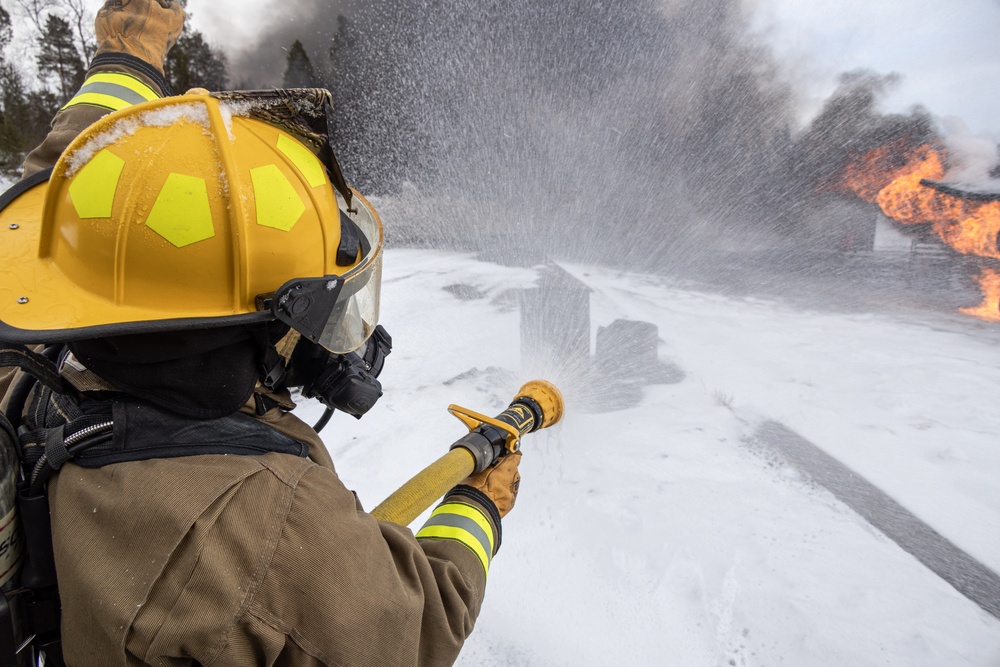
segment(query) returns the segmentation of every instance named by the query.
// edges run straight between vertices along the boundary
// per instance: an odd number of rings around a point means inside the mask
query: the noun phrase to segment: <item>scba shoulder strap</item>
[[[30,471],[30,486],[35,492],[69,460],[83,467],[96,468],[115,463],[210,454],[233,455],[260,455],[274,452],[301,457],[308,457],[309,445],[281,433],[250,416],[240,413],[214,420],[199,420],[176,415],[144,402],[125,400],[104,401],[107,412],[93,412],[93,406],[85,413],[66,423],[48,423],[32,430],[21,430],[19,441],[25,465]],[[54,414],[65,414],[63,409]]]
[[[55,363],[46,355],[34,353],[23,346],[0,346],[0,365],[18,366],[39,382],[21,402],[26,405],[23,422],[18,429],[18,446],[25,479],[33,494],[42,493],[47,480],[69,460],[83,467],[94,468],[121,462],[211,454],[230,455],[258,455],[275,452],[301,457],[309,456],[309,444],[294,439],[247,415],[239,413],[211,420],[202,420],[175,414],[146,402],[119,394],[113,394],[107,398],[94,398],[79,394],[59,374]]]

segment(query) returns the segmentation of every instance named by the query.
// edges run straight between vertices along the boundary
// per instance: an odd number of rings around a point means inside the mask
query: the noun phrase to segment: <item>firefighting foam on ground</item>
[[[386,396],[360,421],[337,417],[323,433],[342,474],[367,507],[373,507],[465,430],[444,408],[450,401],[497,412],[524,380],[543,374],[566,392],[565,420],[525,443],[518,508],[505,521],[503,546],[495,559],[482,615],[458,663],[462,667],[656,666],[876,665],[994,667],[1000,654],[1000,623],[771,447],[759,430],[775,420],[835,457],[995,572],[1000,567],[998,534],[1000,450],[994,444],[1000,416],[982,405],[1000,382],[1000,332],[973,318],[950,314],[824,312],[761,297],[732,297],[677,284],[669,278],[586,265],[563,266],[588,293],[591,335],[621,319],[650,322],[658,327],[657,358],[684,371],[662,383],[631,382],[599,372],[577,380],[568,367],[580,362],[564,354],[535,359],[524,355],[518,293],[541,280],[538,269],[501,266],[466,253],[390,248],[386,257],[383,323],[394,336],[394,349],[383,374]],[[639,352],[634,340],[618,348],[622,367]],[[320,417],[321,405],[301,405],[306,421]],[[412,423],[403,446],[395,442],[400,423]]]

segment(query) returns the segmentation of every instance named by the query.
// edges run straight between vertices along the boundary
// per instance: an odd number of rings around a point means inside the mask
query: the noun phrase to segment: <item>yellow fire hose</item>
[[[511,403],[501,414],[493,418],[453,405],[449,406],[449,411],[469,427],[469,433],[452,445],[449,452],[417,474],[372,510],[371,514],[378,520],[407,525],[463,479],[492,465],[501,456],[517,450],[521,436],[557,423],[563,415],[563,402],[561,394],[555,386],[545,380],[534,380],[525,384]]]

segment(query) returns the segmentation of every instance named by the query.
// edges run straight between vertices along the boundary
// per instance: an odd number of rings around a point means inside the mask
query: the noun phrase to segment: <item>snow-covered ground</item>
[[[659,327],[661,360],[677,364],[687,376],[679,383],[648,386],[638,406],[613,412],[587,412],[597,382],[566,379],[555,369],[544,373],[566,393],[568,411],[562,424],[524,439],[523,481],[517,507],[504,521],[504,544],[493,566],[484,610],[458,664],[467,666],[660,665],[708,666],[827,665],[1000,666],[1000,624],[834,498],[751,440],[761,422],[779,420],[876,484],[958,545],[995,570],[1000,570],[1000,452],[996,435],[1000,430],[1000,328],[964,317],[930,313],[848,314],[803,310],[774,301],[726,296],[669,285],[661,279],[587,267],[564,266],[591,287],[592,328],[623,318],[651,321]],[[468,255],[394,249],[386,253],[382,319],[396,345],[381,377],[387,393],[361,422],[338,414],[324,432],[342,476],[370,508],[465,432],[445,408],[454,402],[482,412],[498,412],[538,370],[521,368],[517,302],[508,290],[532,285],[537,273],[480,262]],[[445,290],[452,285],[471,285],[481,297],[462,299],[473,291]],[[305,418],[319,417],[319,406],[303,405]]]

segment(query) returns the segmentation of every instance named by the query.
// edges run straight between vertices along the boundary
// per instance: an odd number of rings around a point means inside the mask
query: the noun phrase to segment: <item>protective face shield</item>
[[[320,278],[295,279],[286,283],[270,298],[265,298],[264,306],[269,306],[276,319],[286,323],[307,339],[335,353],[347,353],[356,350],[371,336],[378,322],[383,240],[381,224],[369,209],[360,206],[351,218],[341,211],[342,239],[342,245],[351,248],[359,248],[360,261],[342,276],[331,275]]]

